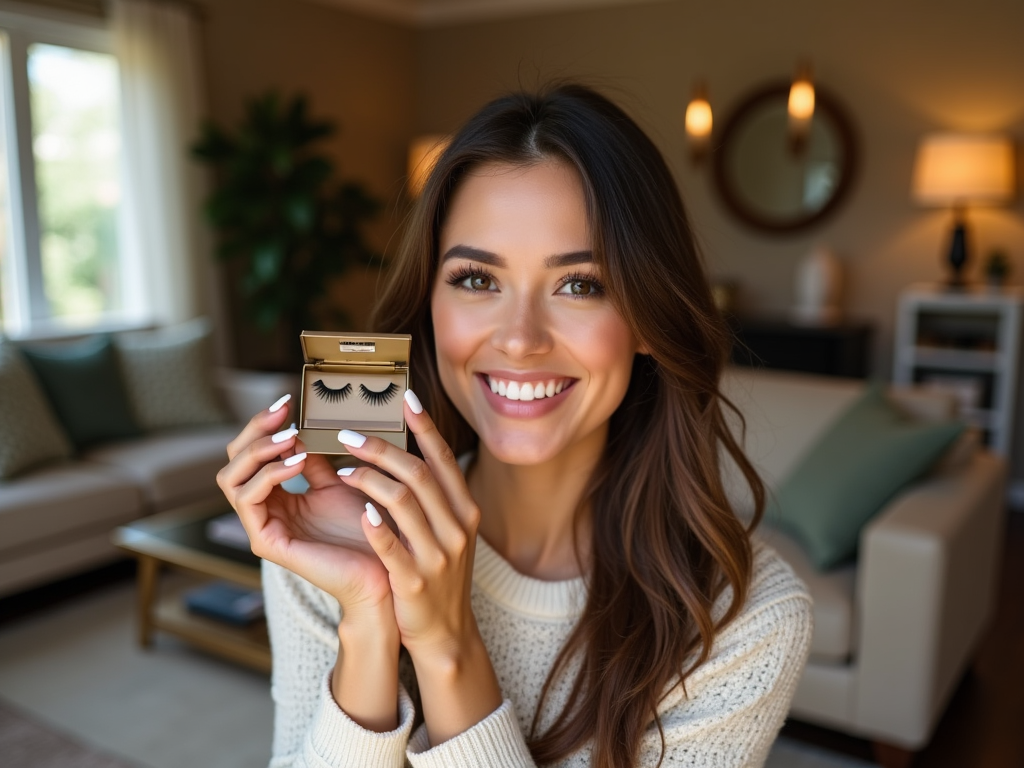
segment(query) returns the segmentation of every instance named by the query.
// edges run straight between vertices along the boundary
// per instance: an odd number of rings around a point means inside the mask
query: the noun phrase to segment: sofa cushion
[[[14,344],[0,338],[0,426],[0,479],[9,478],[41,462],[69,457],[74,449],[52,410],[30,367]]]
[[[155,430],[188,426],[223,424],[230,418],[216,390],[210,341],[211,327],[205,319],[200,318],[179,325],[151,331],[139,331],[121,334],[115,340],[134,415],[143,430]]]
[[[113,472],[78,462],[62,462],[36,470],[25,476],[0,484],[0,551],[31,549],[34,543],[64,537],[80,529],[94,530],[103,526],[113,527],[143,514],[141,494],[135,484]]]
[[[82,455],[85,461],[102,464],[113,468],[124,477],[140,485],[147,502],[155,511],[217,494],[216,474],[227,462],[226,445],[239,432],[239,426],[225,426],[154,433],[135,440],[106,444],[95,448]]]
[[[956,421],[929,423],[913,419],[889,402],[881,384],[874,384],[842,414],[812,446],[770,499],[768,509],[769,520],[791,533],[803,546],[811,561],[820,569],[830,568],[855,554],[861,528],[891,498],[908,483],[923,473],[964,430],[964,425]]]
[[[824,572],[817,569],[797,542],[785,533],[768,525],[763,524],[754,532],[756,537],[775,549],[807,586],[812,598],[813,631],[809,659],[814,663],[845,664],[856,654],[856,635],[855,587],[856,567],[852,563]]]
[[[119,362],[110,337],[102,335],[82,341],[22,346],[22,351],[31,365],[59,419],[74,444],[80,448],[106,440],[132,437],[141,433],[129,409],[127,393],[121,376]]]

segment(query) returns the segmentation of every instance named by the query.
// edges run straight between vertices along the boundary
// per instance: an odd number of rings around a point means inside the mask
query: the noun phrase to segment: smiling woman
[[[334,474],[322,456],[309,454],[286,426],[288,407],[258,414],[228,449],[231,460],[218,477],[261,556],[274,658],[275,766],[627,766],[761,765],[785,715],[810,643],[810,608],[805,588],[772,550],[754,543],[727,501],[719,473],[719,456],[728,454],[743,471],[761,510],[763,486],[726,426],[719,380],[728,350],[728,331],[716,310],[672,176],[653,144],[621,109],[590,89],[567,84],[538,95],[514,94],[488,104],[455,136],[428,178],[377,310],[375,332],[411,334],[410,385],[402,404],[413,442],[408,453],[377,438],[344,429],[337,437],[362,464]],[[301,497],[288,496],[277,485],[302,471],[311,489]]]

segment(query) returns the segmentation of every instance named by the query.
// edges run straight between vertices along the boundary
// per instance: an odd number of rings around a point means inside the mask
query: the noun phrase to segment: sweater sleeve
[[[378,733],[363,728],[349,718],[334,700],[330,686],[330,679],[338,654],[337,626],[341,615],[336,601],[286,569],[263,561],[263,585],[273,660],[271,694],[275,707],[274,729],[271,768],[402,768],[414,716],[414,706],[405,688],[400,688],[398,705],[399,724],[395,731]]]
[[[786,715],[809,650],[811,635],[811,607],[806,594],[793,594],[742,616],[718,635],[712,657],[687,680],[685,695],[679,686],[668,694],[660,710],[664,739],[664,761],[661,737],[656,726],[650,726],[642,741],[637,763],[638,768],[682,768],[758,768],[763,765]],[[431,749],[422,725],[411,738],[407,757],[413,768],[492,766],[523,768],[535,766],[510,702],[506,700],[499,709],[469,730]],[[591,764],[590,749],[585,749],[566,759],[565,767],[584,768]]]

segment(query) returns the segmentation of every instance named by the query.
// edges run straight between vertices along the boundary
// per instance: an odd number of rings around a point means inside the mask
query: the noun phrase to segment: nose
[[[524,296],[507,308],[507,312],[492,335],[492,345],[512,359],[523,359],[533,355],[538,355],[551,351],[553,344],[549,322],[544,309]]]

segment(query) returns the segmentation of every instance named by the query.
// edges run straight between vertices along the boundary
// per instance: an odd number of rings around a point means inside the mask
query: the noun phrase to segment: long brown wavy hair
[[[532,164],[554,158],[576,169],[584,185],[595,260],[608,293],[635,336],[650,352],[636,355],[626,396],[610,419],[608,443],[579,506],[592,514],[587,603],[548,676],[534,720],[529,748],[538,764],[556,762],[592,742],[593,765],[603,768],[627,768],[635,763],[644,732],[653,723],[665,740],[656,709],[663,697],[709,657],[715,633],[736,616],[745,602],[752,569],[750,534],[729,505],[720,476],[720,450],[732,457],[752,489],[758,523],[765,502],[762,483],[727,426],[724,409],[736,410],[721,394],[718,383],[731,346],[731,334],[715,306],[676,183],[659,151],[633,120],[609,99],[580,84],[558,84],[538,94],[515,93],[490,102],[459,131],[436,164],[410,217],[402,246],[392,265],[372,322],[374,330],[413,335],[412,385],[457,455],[476,447],[476,435],[445,394],[438,377],[429,300],[438,265],[439,236],[455,189],[468,171],[484,163]],[[577,658],[582,661],[565,706],[543,733],[537,733],[541,708],[553,681]],[[718,622],[712,618],[712,605],[727,585],[732,588],[731,604]]]

